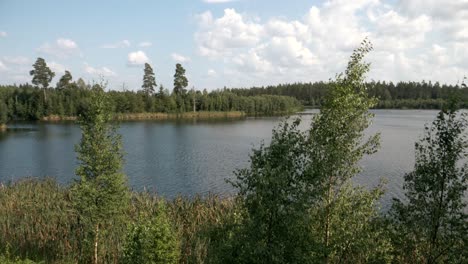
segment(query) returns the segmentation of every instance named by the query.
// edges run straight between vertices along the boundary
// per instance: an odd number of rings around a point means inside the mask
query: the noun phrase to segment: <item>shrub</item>
[[[152,263],[178,263],[180,255],[180,248],[178,238],[171,225],[170,220],[167,215],[165,204],[162,202],[158,205],[159,209],[156,216],[141,214],[136,222],[131,225],[125,242],[124,251],[123,263],[141,264]]]

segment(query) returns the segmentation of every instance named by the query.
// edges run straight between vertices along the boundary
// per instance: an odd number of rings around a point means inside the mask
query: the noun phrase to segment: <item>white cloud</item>
[[[7,32],[3,31],[0,31],[0,37],[7,37]]]
[[[203,0],[203,2],[208,3],[225,3],[237,1],[238,0]]]
[[[51,70],[57,74],[55,75],[59,74],[63,74],[65,72],[66,68],[65,66],[54,61],[53,61],[49,63],[47,63],[48,67],[50,67]]]
[[[429,80],[453,83],[468,73],[468,1],[448,0],[447,4],[434,0],[409,0],[394,4],[384,3],[378,0],[330,0],[316,6],[312,6],[300,19],[291,19],[273,17],[264,21],[246,14],[242,14],[233,9],[225,9],[221,17],[215,17],[208,11],[197,15],[198,27],[194,37],[200,55],[223,64],[224,72],[223,81],[242,86],[261,85],[282,82],[311,81],[328,80],[344,70],[348,59],[352,52],[366,36],[375,45],[367,60],[372,63],[369,79],[398,81],[403,80]]]
[[[130,66],[135,66],[142,65],[149,62],[149,60],[145,53],[142,51],[135,51],[137,52],[132,52],[128,54],[128,59],[127,64]]]
[[[207,76],[210,77],[215,77],[217,74],[215,70],[213,69],[209,69],[207,72]]]
[[[4,56],[3,59],[6,63],[10,64],[19,65],[26,65],[31,63],[31,60],[30,62],[29,58],[22,56],[11,57],[9,56]]]
[[[36,50],[42,53],[52,55],[61,58],[66,58],[79,53],[79,49],[77,44],[73,40],[69,39],[60,38],[55,41],[55,43],[51,44],[47,42],[41,46]]]
[[[191,61],[192,60],[188,57],[181,55],[177,53],[172,53],[171,56],[173,60],[177,62],[181,62],[182,63]]]
[[[260,42],[263,29],[262,25],[257,24],[253,22],[246,22],[241,14],[237,13],[234,9],[225,9],[223,18],[213,19],[211,12],[208,11],[197,16],[200,26],[200,30],[194,34],[196,41],[199,45],[199,52],[202,56],[206,56],[214,58],[233,54],[237,49],[254,46]]]
[[[150,42],[144,41],[146,42],[140,42],[138,46],[141,47],[148,47],[152,46],[152,43]]]
[[[108,49],[124,48],[132,46],[129,40],[123,40],[121,41],[109,44],[105,44],[101,46],[101,48]]]
[[[73,41],[74,40],[59,38],[61,39],[57,39],[56,44],[57,42],[57,46],[61,49],[68,50],[73,50],[78,48],[77,44]]]
[[[106,77],[112,77],[117,76],[117,74],[109,68],[105,67],[96,68],[91,66],[86,63],[84,65],[84,71],[89,74],[94,75]]]
[[[8,69],[4,63],[0,60],[0,71],[4,71],[8,70]]]

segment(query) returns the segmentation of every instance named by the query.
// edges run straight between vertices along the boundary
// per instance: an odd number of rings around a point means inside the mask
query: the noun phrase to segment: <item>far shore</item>
[[[201,111],[199,112],[170,113],[119,113],[114,115],[114,120],[126,121],[149,120],[158,120],[181,119],[189,119],[193,118],[206,119],[229,118],[238,118],[247,116],[245,112],[237,111],[216,112],[206,111]],[[48,115],[50,116],[43,117],[40,121],[50,122],[69,121],[73,121],[77,120],[77,116],[70,116]]]

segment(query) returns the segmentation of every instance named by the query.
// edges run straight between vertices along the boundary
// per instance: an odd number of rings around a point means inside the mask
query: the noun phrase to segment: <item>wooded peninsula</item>
[[[225,88],[212,91],[191,89],[187,90],[188,83],[183,66],[177,63],[174,77],[174,86],[172,92],[157,84],[154,72],[150,64],[145,63],[142,86],[139,90],[127,90],[119,91],[111,88],[107,91],[111,105],[111,111],[117,119],[126,120],[187,118],[197,117],[206,118],[232,117],[289,114],[299,111],[305,106],[315,108],[320,108],[333,84],[328,82],[280,84],[275,86],[244,88]],[[55,75],[42,57],[37,59],[30,73],[32,77],[32,84],[8,85],[0,85],[0,126],[4,127],[8,121],[23,120],[36,120],[51,121],[74,120],[85,111],[88,106],[93,88],[106,86],[102,79],[100,83],[87,84],[80,78],[74,82],[70,71],[65,71],[54,88],[49,86]],[[464,108],[468,107],[468,90],[465,84],[455,85],[449,85],[422,81],[424,82],[369,82],[365,84],[369,95],[379,99],[377,104],[372,108],[418,109],[440,109],[449,98],[456,93],[461,100],[460,106]]]

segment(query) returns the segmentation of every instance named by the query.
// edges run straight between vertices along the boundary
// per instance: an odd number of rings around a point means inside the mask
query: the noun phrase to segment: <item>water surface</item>
[[[123,137],[126,163],[125,170],[132,188],[138,190],[149,189],[167,197],[173,197],[178,194],[189,195],[209,193],[230,194],[235,190],[224,180],[233,177],[233,171],[247,166],[252,147],[258,147],[262,141],[268,142],[271,136],[271,131],[280,121],[282,117],[264,117],[233,120],[198,121],[194,120],[122,122],[119,130]],[[0,133],[0,182],[6,182],[30,176],[39,177],[52,176],[65,185],[75,179],[74,170],[77,164],[74,146],[80,140],[80,128],[72,123],[39,123],[12,123],[8,132]],[[369,186],[375,186],[381,178],[386,178],[388,182],[384,205],[388,205],[392,197],[402,198],[401,188],[404,174],[412,169],[414,158],[414,143],[423,131],[424,124],[431,121],[436,117],[437,111],[419,110],[374,110],[376,115],[368,133],[380,132],[382,141],[380,152],[362,160],[363,172],[355,178],[355,182]],[[311,115],[303,115],[302,129],[310,124]]]

